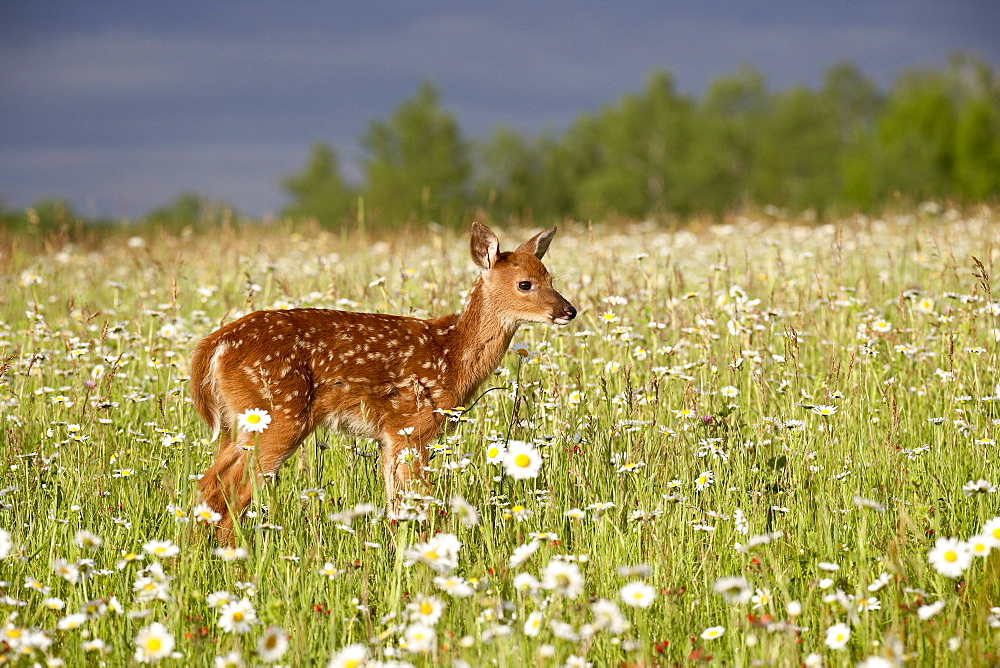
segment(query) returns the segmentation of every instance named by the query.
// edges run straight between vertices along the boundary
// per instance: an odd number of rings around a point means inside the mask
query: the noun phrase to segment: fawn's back
[[[379,438],[386,420],[393,417],[411,419],[422,405],[451,408],[466,402],[466,396],[457,396],[454,390],[461,387],[453,346],[455,314],[430,321],[401,316],[319,309],[254,312],[216,331],[198,346],[208,356],[209,382],[219,383],[218,393],[231,398],[209,421],[223,430],[232,430],[236,411],[250,407],[245,400],[252,397],[271,412],[289,417],[309,431],[323,423],[366,437]]]

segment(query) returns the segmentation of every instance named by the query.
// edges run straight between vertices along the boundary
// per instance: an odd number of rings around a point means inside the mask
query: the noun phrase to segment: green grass
[[[187,358],[196,340],[250,308],[332,307],[429,316],[456,310],[475,276],[466,237],[429,233],[371,242],[309,230],[262,228],[192,237],[160,235],[140,244],[111,241],[97,248],[52,248],[32,254],[17,244],[0,253],[0,524],[13,545],[0,563],[0,663],[61,658],[67,666],[133,663],[136,634],[155,622],[165,625],[180,656],[162,662],[198,666],[234,650],[255,665],[257,642],[267,627],[281,627],[290,643],[279,664],[324,664],[344,646],[361,643],[371,660],[397,660],[419,665],[561,665],[579,656],[595,665],[752,664],[801,665],[811,653],[836,666],[880,655],[924,665],[991,664],[1000,657],[1000,570],[1000,548],[952,578],[937,573],[927,559],[938,538],[969,539],[1000,512],[995,491],[962,491],[969,481],[998,482],[1000,306],[974,256],[991,274],[1000,255],[1000,218],[986,210],[976,216],[848,222],[840,226],[744,224],[672,233],[645,225],[561,228],[546,259],[560,290],[582,313],[568,327],[525,327],[516,338],[536,353],[525,363],[512,353],[484,389],[493,387],[442,441],[432,464],[433,497],[415,501],[427,519],[393,524],[376,512],[345,522],[337,514],[363,504],[384,505],[375,444],[321,431],[262,489],[242,527],[246,559],[222,560],[206,524],[176,519],[168,504],[189,512],[196,502],[194,477],[208,467],[214,448],[187,395]],[[462,542],[454,574],[471,583],[471,596],[455,597],[439,589],[428,565],[407,563],[407,548],[443,531]],[[517,482],[485,459],[489,443],[507,438],[535,443],[546,458],[538,479]],[[578,565],[585,584],[575,599],[543,587],[534,593],[517,591],[515,577],[540,574],[559,557]],[[259,622],[246,635],[225,632],[206,597],[222,589],[252,602]],[[425,653],[413,638],[416,601],[435,595],[445,607]],[[730,603],[712,589],[726,575],[745,578],[756,600]],[[630,581],[646,581],[657,593],[649,608],[627,606],[619,592]],[[599,599],[615,601],[629,629],[601,627],[590,608]],[[480,523],[467,527],[448,503],[459,495],[478,509]],[[843,650],[826,646],[826,630],[841,621],[851,628]],[[180,548],[175,556],[157,558],[142,549],[149,540],[168,540]],[[83,560],[87,576],[70,583],[52,565]],[[510,555],[548,531],[526,563],[510,567]],[[152,600],[134,585],[144,575],[166,581]],[[76,545],[81,529],[103,539],[96,550]],[[89,607],[78,628],[59,628],[60,620]],[[506,249],[526,238],[526,230],[504,230]],[[539,611],[538,635],[525,635],[524,622]],[[918,608],[941,601],[940,613],[922,620]],[[702,639],[703,630],[725,626],[720,638]],[[699,490],[697,480],[708,471],[714,480]],[[318,488],[323,498],[302,498],[302,491]],[[835,406],[826,417],[810,406]],[[84,649],[97,638],[105,649]]]

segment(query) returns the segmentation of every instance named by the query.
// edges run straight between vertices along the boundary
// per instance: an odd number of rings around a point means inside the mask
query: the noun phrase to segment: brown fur
[[[215,331],[195,346],[191,361],[191,388],[194,407],[222,438],[216,459],[199,483],[203,499],[224,517],[218,526],[219,539],[231,542],[234,519],[242,515],[250,501],[254,484],[246,462],[256,460],[254,476],[273,474],[317,426],[326,424],[382,442],[382,466],[388,504],[396,503],[399,492],[421,476],[428,459],[427,445],[439,434],[446,418],[437,410],[466,405],[489,374],[497,368],[518,326],[526,321],[567,323],[577,312],[552,286],[551,278],[541,261],[556,228],[546,229],[511,252],[499,253],[497,238],[484,226],[473,222],[470,250],[482,272],[470,291],[462,313],[426,320],[402,316],[314,309],[254,312]],[[235,432],[237,414],[253,408],[267,409],[273,421],[262,433]],[[401,463],[399,455],[407,446],[417,452],[415,463]],[[525,281],[532,282],[529,291],[519,287]],[[246,449],[257,441],[253,455]],[[399,434],[412,427],[412,434]]]

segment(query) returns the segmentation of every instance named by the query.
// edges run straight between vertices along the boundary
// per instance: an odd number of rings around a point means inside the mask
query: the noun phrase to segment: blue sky
[[[357,177],[362,153],[358,142],[372,119],[386,117],[425,80],[433,82],[468,138],[486,137],[500,123],[530,134],[564,127],[582,112],[596,109],[642,87],[653,70],[668,69],[683,93],[700,94],[708,83],[748,63],[760,69],[772,89],[818,84],[828,66],[849,59],[885,89],[902,70],[926,66],[942,67],[956,49],[975,53],[1000,71],[1000,3],[989,0],[797,0],[793,2],[720,0],[528,2],[425,1],[261,2],[173,1],[28,2],[0,0],[0,197],[7,207],[23,207],[44,196],[66,197],[84,215],[138,216],[189,189],[228,202],[253,217],[279,211],[286,200],[278,179],[301,168],[315,139],[335,145],[350,176]]]

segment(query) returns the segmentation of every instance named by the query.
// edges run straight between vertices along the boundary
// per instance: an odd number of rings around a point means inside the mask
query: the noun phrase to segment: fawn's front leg
[[[419,420],[416,427],[387,426],[383,434],[381,455],[383,476],[385,483],[388,511],[398,510],[402,500],[401,493],[415,487],[424,489],[428,486],[425,470],[429,461],[428,446],[437,434],[440,426],[439,419]]]

